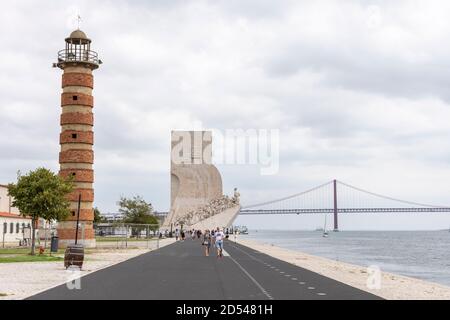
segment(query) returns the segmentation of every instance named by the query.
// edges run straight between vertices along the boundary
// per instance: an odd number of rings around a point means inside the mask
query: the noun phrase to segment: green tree
[[[106,220],[102,215],[101,217],[101,213],[100,211],[96,206],[94,209],[94,222],[95,224],[105,222]]]
[[[8,184],[8,193],[13,199],[12,205],[20,210],[22,216],[30,216],[32,220],[32,236],[31,255],[35,255],[35,231],[39,217],[48,221],[57,220],[64,220],[70,212],[70,202],[67,196],[73,189],[73,184],[71,180],[66,180],[49,170],[44,168],[39,168],[34,171],[30,171],[27,175],[22,176],[18,171],[17,184]]]
[[[119,207],[119,212],[124,215],[123,223],[143,224],[150,224],[149,229],[153,231],[158,229],[159,222],[157,218],[153,214],[153,208],[151,204],[146,202],[141,196],[135,196],[130,199],[122,196],[118,203]],[[138,236],[139,236],[142,227],[132,227],[132,234]]]

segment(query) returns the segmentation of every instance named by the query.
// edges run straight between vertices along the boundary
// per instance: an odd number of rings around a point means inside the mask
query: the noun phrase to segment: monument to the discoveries
[[[171,206],[169,214],[165,220],[163,228],[173,229],[182,227],[186,229],[210,229],[218,227],[229,227],[239,212],[239,198],[237,192],[232,198],[223,195],[221,174],[212,163],[212,135],[210,131],[172,131],[171,140]]]
[[[60,121],[61,129],[60,139],[61,151],[59,156],[60,170],[59,174],[64,177],[72,176],[75,186],[74,191],[70,194],[71,206],[71,214],[66,221],[58,223],[58,233],[61,247],[73,243],[75,239],[78,201],[81,194],[80,217],[81,226],[78,237],[87,247],[95,245],[95,241],[93,225],[93,205],[94,195],[93,186],[94,178],[93,165],[94,161],[93,144],[94,140],[93,125],[93,78],[92,71],[98,68],[101,62],[96,52],[90,50],[91,41],[82,30],[74,30],[66,40],[65,49],[58,52],[58,61],[55,65],[64,71],[62,77],[62,87],[61,102],[62,112]]]

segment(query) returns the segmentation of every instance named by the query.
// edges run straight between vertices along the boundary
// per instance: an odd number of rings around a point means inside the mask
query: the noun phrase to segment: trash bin
[[[64,260],[64,266],[66,269],[71,266],[73,265],[77,266],[81,269],[83,264],[84,256],[84,246],[80,244],[72,244],[67,246],[65,253]]]
[[[49,251],[53,252],[57,252],[58,250],[58,241],[59,237],[55,236],[52,236],[51,239],[51,250]]]

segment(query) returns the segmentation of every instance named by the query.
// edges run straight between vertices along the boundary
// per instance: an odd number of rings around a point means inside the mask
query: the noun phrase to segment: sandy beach
[[[0,300],[20,300],[59,285],[66,283],[73,274],[65,269],[61,260],[54,262],[34,262],[12,263],[4,263],[0,264]],[[81,277],[91,273],[116,264],[156,249],[138,248],[137,247],[126,249],[109,249],[103,248],[91,251],[85,255],[85,260],[83,268],[79,274]],[[160,241],[159,247],[163,247],[174,242],[174,239],[164,239]]]
[[[368,285],[369,273],[366,267],[355,265],[311,255],[296,251],[278,247],[267,243],[244,239],[238,237],[237,242],[256,250],[262,252],[271,256],[317,273],[379,296],[385,299],[394,300],[413,300],[417,299],[422,300],[446,300],[450,299],[450,287],[422,280],[386,272],[381,272],[381,279],[379,288],[369,289]]]

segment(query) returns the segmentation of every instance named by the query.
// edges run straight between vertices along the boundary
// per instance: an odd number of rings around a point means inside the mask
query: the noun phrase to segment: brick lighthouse
[[[53,64],[63,70],[62,78],[61,111],[60,123],[61,127],[60,139],[61,151],[59,155],[60,170],[59,175],[65,177],[72,176],[75,187],[73,192],[69,195],[71,203],[70,208],[71,212],[68,218],[58,224],[58,234],[61,247],[75,242],[79,199],[80,203],[78,237],[79,243],[83,243],[87,247],[95,246],[95,239],[93,225],[94,216],[93,211],[94,189],[93,191],[94,173],[93,169],[94,157],[93,147],[94,137],[93,126],[94,122],[93,109],[93,76],[92,71],[98,68],[101,63],[96,52],[90,50],[91,40],[79,29],[72,32],[69,37],[65,39],[65,49],[58,52],[58,62]]]

